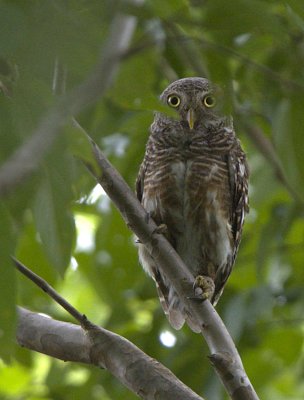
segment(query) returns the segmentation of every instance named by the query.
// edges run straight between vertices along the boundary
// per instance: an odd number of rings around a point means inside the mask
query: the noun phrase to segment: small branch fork
[[[172,398],[179,400],[204,400],[185,385],[168,369],[147,355],[126,339],[114,333],[93,324],[55,291],[48,283],[17,260],[12,258],[18,270],[44,291],[59,304],[80,323],[81,327],[77,325],[55,320],[47,316],[31,312],[23,308],[18,308],[19,317],[17,331],[17,340],[20,345],[35,351],[66,361],[80,362],[94,365],[108,370],[123,384],[143,399],[152,399],[165,400]]]

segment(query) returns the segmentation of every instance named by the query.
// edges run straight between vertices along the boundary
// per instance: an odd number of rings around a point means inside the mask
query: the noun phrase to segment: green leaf
[[[37,230],[32,220],[28,217],[29,221],[24,225],[22,231],[19,236],[16,251],[16,257],[29,268],[44,278],[49,284],[54,285],[58,277],[58,276],[51,262],[47,256],[43,245],[37,234]],[[34,286],[35,285],[26,278],[22,276],[20,279],[21,284],[19,287],[18,293],[21,297],[23,304],[27,304],[34,307],[36,306],[35,301],[39,297],[38,303],[41,304],[41,298],[47,299],[44,293]]]
[[[154,51],[150,51],[142,55],[138,56],[138,55],[126,60],[112,89],[109,96],[113,102],[126,109],[150,109],[150,107],[154,108],[154,105],[159,104],[158,100],[158,96],[153,93],[153,86],[156,80],[154,65],[155,67],[156,56]],[[131,79],[133,81],[132,85],[128,85]],[[137,79],[133,79],[135,75]]]
[[[74,161],[66,149],[65,137],[60,137],[60,140],[56,142],[52,150],[44,164],[41,175],[41,180],[33,204],[33,213],[35,222],[42,244],[49,259],[60,273],[62,275],[69,264],[74,243],[75,243],[75,225],[73,215],[70,209],[72,205],[73,196],[72,185],[74,178],[73,174],[74,168]]]
[[[14,363],[8,366],[0,368],[0,395],[2,399],[19,399],[23,397],[25,392],[28,391],[28,388],[31,384],[31,379],[30,370],[16,363]]]
[[[62,194],[65,190],[65,183],[57,176],[45,175],[43,180],[37,193],[33,208],[35,221],[41,240],[47,255],[62,275],[70,262],[72,247],[74,242],[75,226],[73,217],[70,211],[66,209],[66,204],[63,198]]]
[[[303,334],[296,329],[291,327],[278,327],[280,328],[269,331],[265,334],[264,341],[264,345],[269,351],[273,353],[274,358],[283,360],[286,365],[290,365],[291,363],[296,362],[298,357],[301,352],[302,347],[303,343]]]
[[[146,3],[151,6],[153,14],[159,18],[171,18],[173,13],[175,16],[180,13],[184,16],[188,14],[188,2],[185,0],[181,0],[177,2],[174,0],[168,0],[165,2],[161,0],[151,0]]]
[[[10,257],[13,252],[15,239],[13,233],[13,226],[11,218],[7,210],[4,205],[0,203],[0,261],[0,272],[1,276],[0,283],[0,355],[4,360],[9,361],[13,353],[16,321],[16,281],[15,270]]]
[[[96,232],[96,245],[97,251],[89,263],[88,257],[82,253],[74,255],[79,264],[79,269],[83,272],[102,300],[107,302],[112,311],[112,319],[111,323],[122,324],[121,317],[126,322],[130,317],[127,310],[128,299],[134,297],[135,293],[132,287],[136,281],[137,274],[140,273],[143,278],[144,275],[139,266],[134,243],[134,239],[127,227],[121,216],[112,205],[107,212],[102,214],[101,221]]]
[[[205,28],[212,32],[220,39],[227,41],[232,39],[239,35],[249,32],[254,33],[259,33],[265,31],[269,31],[274,33],[279,32],[280,27],[271,7],[267,7],[267,3],[264,1],[252,0],[235,0],[232,2],[225,2],[221,0],[213,0],[207,8],[206,6],[205,21]]]
[[[301,31],[304,32],[304,21],[300,14],[296,13],[290,5],[286,5],[287,15],[290,21],[290,23]]]
[[[302,129],[304,125],[304,116],[302,110],[302,106],[304,99],[303,94],[289,99],[283,99],[279,104],[275,117],[273,128],[273,133],[274,141],[284,168],[284,171],[288,181],[295,192],[297,192],[302,198],[304,201],[304,167],[303,158],[304,138]]]
[[[12,56],[16,51],[22,42],[27,31],[26,20],[25,16],[21,10],[13,4],[12,4],[1,2],[0,7],[0,19],[1,33],[0,38],[1,56],[5,55]],[[12,29],[12,26],[18,27],[18,29]]]

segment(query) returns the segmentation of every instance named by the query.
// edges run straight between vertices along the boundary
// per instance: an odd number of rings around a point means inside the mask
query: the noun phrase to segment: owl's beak
[[[195,114],[193,109],[191,108],[190,108],[187,113],[187,120],[190,130],[192,130],[194,126],[195,120]]]

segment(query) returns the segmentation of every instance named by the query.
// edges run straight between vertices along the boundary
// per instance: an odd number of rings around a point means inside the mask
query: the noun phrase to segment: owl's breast
[[[210,201],[210,192],[215,193],[222,203],[228,210],[230,202],[229,178],[226,163],[220,156],[216,156],[211,153],[201,151],[196,153],[191,147],[191,141],[178,147],[172,148],[167,148],[153,154],[151,163],[146,173],[143,197],[143,204],[148,212],[158,211],[159,217],[170,216],[175,218],[181,223],[185,223],[184,219],[199,213]]]
[[[175,178],[176,197],[178,197],[177,206],[169,211],[174,220],[175,229],[178,233],[176,244],[176,249],[186,263],[194,271],[199,272],[202,265],[207,259],[215,266],[214,275],[217,268],[226,265],[232,254],[232,241],[231,228],[229,220],[230,212],[230,204],[231,200],[230,196],[229,179],[227,171],[223,163],[216,159],[210,160],[207,164],[205,159],[195,159],[175,163],[171,165],[172,174]]]
[[[214,156],[210,153],[196,155],[191,152],[191,157],[185,157],[185,152],[170,152],[167,156],[157,160],[147,174],[143,200],[143,204],[147,211],[151,213],[157,224],[165,223],[173,245],[186,263],[191,266],[196,272],[202,264],[202,257],[206,257],[217,265],[224,265],[231,254],[231,230],[229,222],[230,207],[231,201],[229,183],[229,177],[226,165],[222,158],[218,156]]]

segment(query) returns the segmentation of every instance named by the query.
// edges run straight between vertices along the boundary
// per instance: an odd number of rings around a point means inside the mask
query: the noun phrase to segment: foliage
[[[119,9],[137,17],[137,30],[128,56],[122,60],[118,77],[104,97],[77,116],[79,122],[101,147],[132,187],[142,157],[158,95],[170,80],[187,76],[207,76],[222,88],[227,111],[233,113],[238,134],[247,151],[251,171],[250,190],[251,211],[248,217],[237,263],[218,308],[236,343],[251,381],[262,398],[299,400],[304,397],[303,372],[303,345],[304,223],[303,216],[304,194],[304,114],[302,108],[304,101],[304,12],[302,0],[276,1],[263,0],[161,1],[148,0],[137,6],[125,2],[60,0],[28,1],[0,0],[0,133],[1,137],[0,158],[2,164],[29,138],[39,121],[56,101],[52,92],[52,78],[56,58],[68,69],[67,92],[82,81],[93,69],[108,33],[109,24]],[[7,399],[135,399],[133,395],[106,372],[80,365],[66,364],[16,347],[13,340],[16,303],[65,320],[70,318],[33,285],[15,273],[9,262],[10,253],[15,253],[20,260],[41,275],[75,306],[96,323],[125,336],[150,355],[161,361],[189,386],[208,398],[225,399],[225,395],[206,358],[208,351],[203,339],[184,328],[178,332],[172,331],[160,309],[153,282],[147,278],[138,263],[134,238],[104,194],[96,189],[95,182],[75,155],[75,129],[68,121],[59,138],[49,151],[36,173],[0,200],[0,257],[1,261],[0,304],[1,335],[0,398]],[[251,127],[257,128],[274,147],[276,160],[284,170],[284,176],[279,175],[268,147],[251,134]],[[171,332],[176,339],[175,344],[165,342],[161,333]]]

